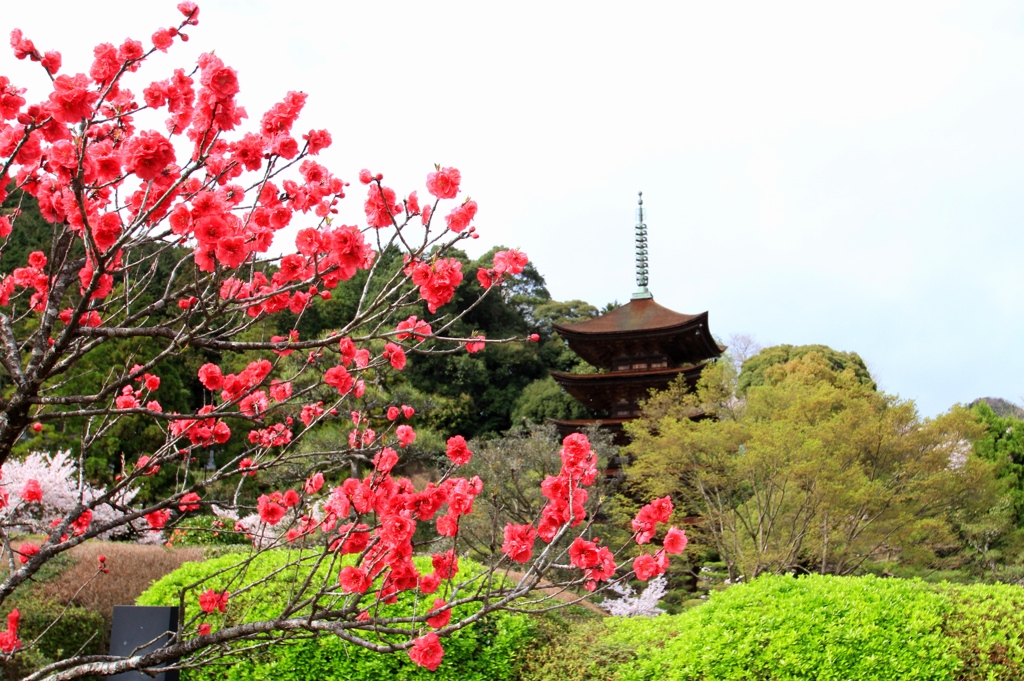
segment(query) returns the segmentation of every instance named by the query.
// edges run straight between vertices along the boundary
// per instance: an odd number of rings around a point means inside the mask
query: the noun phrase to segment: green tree
[[[569,395],[549,376],[537,380],[526,386],[516,400],[512,413],[512,421],[517,424],[526,421],[541,423],[548,419],[583,419],[589,417],[589,411],[577,400]]]
[[[975,442],[974,447],[977,455],[993,463],[996,467],[997,475],[1006,480],[1012,494],[1015,520],[1018,527],[1024,527],[1024,421],[1010,416],[998,416],[987,402],[980,400],[972,406],[972,411],[985,428],[984,432]]]
[[[970,442],[983,432],[971,413],[959,407],[933,420],[920,419],[912,402],[879,393],[851,368],[837,371],[826,357],[814,352],[765,370],[763,384],[749,386],[744,403],[732,397],[735,385],[729,362],[718,362],[706,370],[695,393],[683,394],[680,386],[649,401],[643,417],[627,427],[634,441],[626,450],[635,460],[626,470],[631,489],[650,496],[670,494],[703,519],[698,537],[725,560],[733,576],[797,570],[841,574],[857,571],[867,559],[932,560],[939,553],[957,550],[957,526],[976,520],[999,503],[1001,490],[992,463],[971,454]]]
[[[794,346],[786,344],[766,348],[743,362],[738,381],[738,391],[745,394],[750,387],[764,385],[768,368],[815,353],[821,357],[833,371],[841,372],[849,368],[858,380],[874,390],[876,386],[863,360],[857,353],[837,351],[825,345],[812,345]]]

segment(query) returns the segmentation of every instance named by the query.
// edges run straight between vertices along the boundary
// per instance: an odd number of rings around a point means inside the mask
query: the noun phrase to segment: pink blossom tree
[[[361,399],[379,375],[400,370],[429,342],[434,351],[471,352],[511,339],[457,338],[446,333],[459,316],[444,309],[465,276],[451,249],[475,234],[476,202],[459,199],[463,179],[456,168],[437,167],[426,175],[425,195],[400,194],[367,169],[358,174],[365,221],[343,225],[338,211],[350,185],[315,160],[333,139],[325,129],[298,133],[297,122],[307,95],[291,91],[247,130],[237,73],[211,52],[200,57],[196,67],[139,80],[153,51],[168,51],[198,23],[199,8],[182,1],[180,24],[155,31],[149,40],[97,45],[89,74],[63,74],[59,52],[42,52],[17,29],[10,36],[16,58],[37,61],[51,78],[52,91],[32,105],[17,84],[0,75],[0,201],[15,189],[33,197],[52,230],[47,247],[0,277],[0,365],[6,390],[0,399],[1,541],[10,568],[0,583],[0,603],[21,587],[48,561],[89,539],[153,532],[205,507],[253,539],[253,552],[297,544],[309,551],[296,568],[333,564],[338,578],[328,585],[300,579],[288,606],[274,619],[220,627],[189,621],[164,649],[125,657],[69,656],[27,677],[59,679],[176,667],[212,646],[276,634],[327,632],[379,652],[407,651],[414,663],[434,669],[443,657],[443,638],[492,611],[514,607],[557,567],[571,572],[555,586],[594,590],[634,573],[643,580],[665,572],[668,554],[683,550],[677,536],[620,569],[615,551],[588,536],[587,489],[598,474],[595,456],[584,436],[569,436],[561,449],[562,470],[541,486],[548,503],[535,522],[505,526],[484,581],[458,589],[459,526],[487,482],[457,475],[473,454],[459,434],[447,441],[448,468],[422,489],[391,473],[416,437],[410,408],[391,404],[372,414]],[[114,483],[102,488],[85,479],[80,462],[98,437],[124,417],[146,418],[164,433],[163,444],[135,461],[125,461]],[[354,314],[342,327],[317,338],[261,335],[262,321],[287,311],[299,317],[360,270],[368,275]],[[212,361],[199,368],[205,403],[186,413],[172,413],[160,404],[160,361],[188,351],[230,352],[250,359],[234,373]],[[91,351],[120,338],[147,342],[130,364],[110,367],[99,389],[76,394],[55,391]],[[10,457],[19,438],[71,419],[83,424],[78,451],[16,461]],[[389,621],[375,608],[405,592],[432,594],[446,592],[425,615]],[[525,268],[525,254],[503,250],[476,277],[488,294]],[[308,453],[299,443],[324,423],[352,422],[349,439],[337,451]],[[634,541],[649,545],[673,511],[667,497],[645,507],[633,522]],[[137,503],[138,483],[163,468],[176,472],[173,493]],[[206,449],[232,441],[245,445],[233,459],[197,475]],[[230,609],[230,594],[197,585],[193,597],[204,613]],[[0,637],[0,651],[13,657],[32,644],[19,638],[16,610]],[[176,248],[188,253],[158,279],[157,259]],[[16,211],[0,216],[0,239],[22,228]],[[405,264],[395,272],[380,266],[383,251],[400,252]],[[474,615],[454,620],[450,608],[467,602],[480,604]],[[369,463],[363,476],[344,476],[354,455]],[[419,572],[412,554],[433,554],[433,572]],[[242,489],[263,485],[255,507],[240,501]],[[408,314],[422,300],[434,316],[424,321]],[[44,533],[43,541],[17,543],[26,530]],[[430,527],[427,544],[412,543],[419,526]],[[385,644],[372,635],[383,628],[399,638]],[[293,245],[276,238],[288,226],[295,234]]]

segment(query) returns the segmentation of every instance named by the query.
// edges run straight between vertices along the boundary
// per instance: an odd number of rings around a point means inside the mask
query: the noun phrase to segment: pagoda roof
[[[663,354],[671,358],[674,364],[695,363],[720,356],[724,349],[715,342],[709,330],[707,312],[691,315],[678,313],[662,306],[650,298],[635,299],[604,315],[582,322],[571,324],[553,324],[554,329],[564,338],[575,353],[592,365],[610,367],[617,357]]]
[[[554,328],[564,335],[588,335],[631,334],[639,332],[668,330],[686,326],[697,320],[706,320],[707,312],[694,315],[681,314],[660,305],[651,298],[633,300],[601,316],[585,321],[566,325],[554,324]]]

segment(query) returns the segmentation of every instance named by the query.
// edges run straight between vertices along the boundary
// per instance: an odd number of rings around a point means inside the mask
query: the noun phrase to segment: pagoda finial
[[[647,236],[647,227],[644,221],[644,215],[642,195],[642,190],[638,194],[637,221],[635,228],[635,258],[637,291],[633,293],[632,300],[653,298],[647,287],[648,283],[648,259]]]

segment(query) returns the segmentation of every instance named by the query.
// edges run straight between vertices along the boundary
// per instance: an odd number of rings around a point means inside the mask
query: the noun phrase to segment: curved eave
[[[643,299],[635,299],[601,316],[578,323],[563,325],[554,325],[557,330],[581,334],[631,333],[639,331],[674,328],[687,324],[702,315],[689,315],[676,312],[658,304],[652,297]],[[706,312],[702,314],[706,317]]]
[[[607,328],[586,327],[589,322],[568,325],[552,324],[553,328],[565,339],[596,339],[637,336],[666,336],[707,327],[708,311],[693,315],[685,315],[683,319],[671,324],[647,326],[634,326],[618,327],[611,325]]]
[[[612,372],[597,374],[574,374],[565,372],[551,371],[550,374],[555,381],[562,385],[586,385],[590,386],[647,383],[659,383],[665,381],[670,381],[680,374],[694,375],[699,376],[706,363],[686,366],[652,370]]]
[[[570,374],[562,372],[551,372],[552,378],[567,392],[590,409],[613,412],[617,409],[625,408],[634,409],[638,401],[646,399],[651,389],[664,390],[679,376],[683,376],[690,389],[694,387],[699,379],[704,364],[664,369],[628,372],[613,372],[605,374]]]

